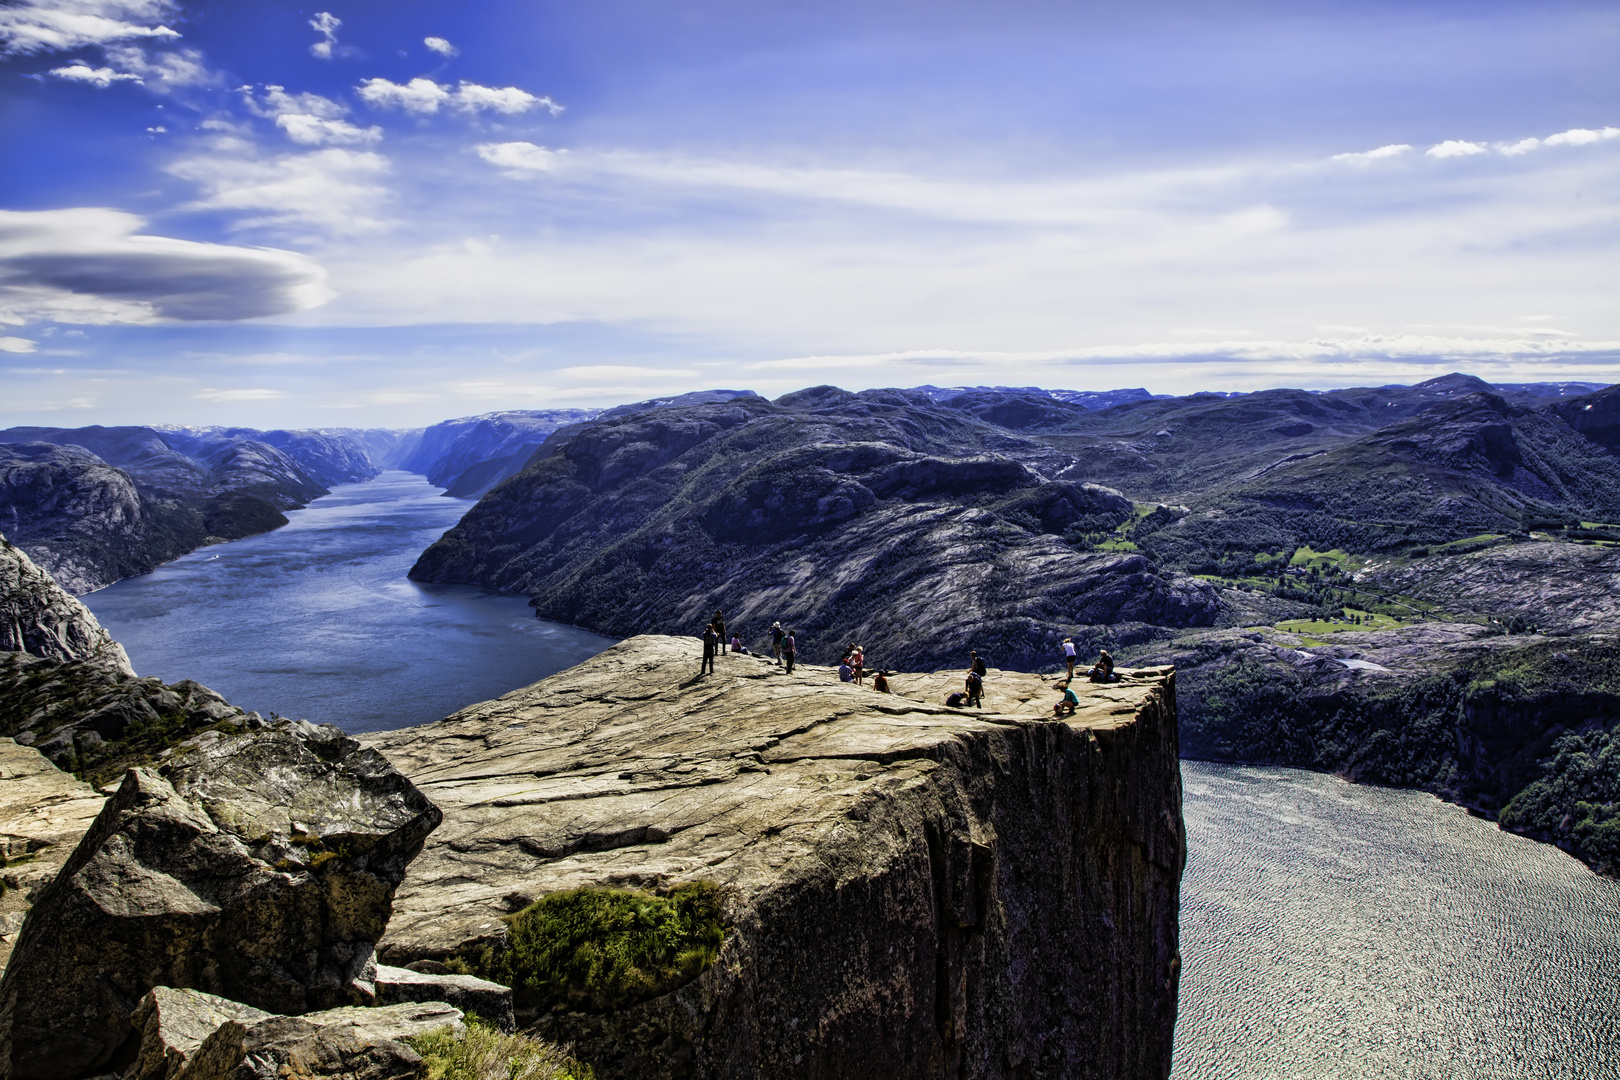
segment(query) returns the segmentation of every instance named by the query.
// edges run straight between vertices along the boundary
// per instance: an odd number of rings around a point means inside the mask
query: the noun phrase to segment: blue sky
[[[1166,392],[1409,382],[1459,368],[1496,381],[1620,381],[1620,11],[1613,3],[1240,2],[1162,3],[741,2],[201,3],[161,0],[23,0],[0,9],[0,374],[0,424],[211,423],[396,426],[504,408],[600,405],[715,385],[774,394],[807,385],[1005,384]]]

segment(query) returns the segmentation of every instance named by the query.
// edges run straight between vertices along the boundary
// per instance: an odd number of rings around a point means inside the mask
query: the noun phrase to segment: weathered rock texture
[[[0,737],[0,857],[5,863],[0,869],[0,970],[5,966],[31,901],[55,876],[99,812],[106,798],[88,785],[57,769],[36,750]]]
[[[468,975],[449,973],[428,973],[379,964],[373,981],[378,1001],[383,1004],[443,1002],[478,1017],[504,1032],[516,1030],[512,988]]]
[[[126,674],[134,675],[126,654],[83,604],[66,592],[21,549],[0,535],[0,652],[11,651],[54,660],[77,660],[99,662]]]
[[[440,816],[435,807],[385,760],[329,727],[285,723],[266,731],[192,747],[172,758],[165,775],[133,769],[30,912],[0,986],[0,1075],[15,1080],[47,1080],[75,1076],[107,1063],[129,1034],[130,1016],[143,995],[156,985],[198,989],[276,1013],[298,1013],[373,1000],[374,947],[387,923],[394,888]]]
[[[137,1007],[131,1025],[140,1041],[135,1063],[124,1071],[122,1080],[171,1080],[182,1073],[205,1041],[227,1023],[234,1022],[245,1027],[270,1018],[273,1014],[200,991],[159,986],[148,992]]]
[[[391,963],[470,952],[503,939],[501,917],[549,891],[595,883],[652,888],[699,878],[723,884],[730,927],[718,961],[686,988],[611,1016],[547,1013],[539,1027],[609,1077],[1165,1077],[1169,1068],[1177,984],[1177,907],[1184,858],[1173,681],[1167,670],[1135,672],[1111,686],[1080,685],[1081,711],[1063,723],[1049,719],[1059,692],[1049,679],[991,671],[982,713],[938,705],[960,675],[896,676],[892,696],[841,682],[826,668],[804,668],[790,676],[754,657],[723,655],[716,676],[697,678],[699,644],[694,639],[638,637],[571,670],[433,725],[381,735],[372,741],[446,809],[446,822],[406,877],[380,954]]]

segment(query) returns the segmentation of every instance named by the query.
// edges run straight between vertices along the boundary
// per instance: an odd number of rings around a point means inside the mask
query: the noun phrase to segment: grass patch
[[[513,987],[515,1000],[524,1006],[563,1007],[589,1011],[610,1011],[665,994],[695,979],[718,955],[724,936],[719,887],[711,881],[682,884],[664,897],[630,889],[584,888],[549,894],[510,918],[509,949],[480,963],[482,974]]]
[[[1276,624],[1276,630],[1303,635],[1324,635],[1350,631],[1377,631],[1403,625],[1403,620],[1384,613],[1372,612],[1348,607],[1342,610],[1345,620],[1355,618],[1358,622],[1315,619],[1303,619],[1287,620]]]
[[[1290,566],[1321,570],[1331,567],[1347,568],[1350,563],[1356,560],[1344,550],[1337,548],[1324,552],[1317,552],[1307,544],[1296,549],[1289,562]]]
[[[426,1068],[424,1080],[594,1080],[593,1070],[575,1060],[558,1046],[524,1034],[506,1035],[476,1020],[469,1020],[465,1038],[456,1038],[448,1028],[403,1040],[422,1057]]]
[[[1135,552],[1139,550],[1138,545],[1128,540],[1121,539],[1104,541],[1094,545],[1094,550],[1120,553]]]

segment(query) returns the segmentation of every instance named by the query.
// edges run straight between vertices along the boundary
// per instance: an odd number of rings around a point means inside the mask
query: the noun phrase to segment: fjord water
[[[148,573],[81,598],[126,649],[137,672],[169,681],[194,678],[244,709],[336,724],[352,734],[439,720],[460,707],[495,697],[571,666],[604,650],[613,640],[573,627],[537,620],[524,599],[473,586],[420,584],[405,578],[417,555],[464,515],[471,501],[446,498],[420,475],[388,471],[374,481],[340,486],[304,509],[288,513],[290,524],[269,533],[200,550]]]
[[[1620,1077],[1620,882],[1602,879],[1559,850],[1505,832],[1424,794],[1358,786],[1309,772],[1183,762],[1189,854],[1181,920],[1183,965],[1174,1080],[1288,1080],[1323,1077],[1483,1080]],[[341,486],[272,533],[210,548],[85,598],[145,675],[202,681],[244,708],[330,722],[356,733],[430,721],[563,669],[608,647],[611,639],[535,619],[524,600],[475,587],[416,584],[404,578],[416,555],[458,519],[469,503],[444,497],[419,476],[387,472],[375,482]]]
[[[1598,876],[1560,850],[1507,832],[1423,793],[1353,785],[1331,776],[1290,770],[1182,762],[1189,853],[1181,915],[1182,981],[1174,1080],[1277,1080],[1312,1077],[1581,1080],[1620,1077],[1620,882]]]

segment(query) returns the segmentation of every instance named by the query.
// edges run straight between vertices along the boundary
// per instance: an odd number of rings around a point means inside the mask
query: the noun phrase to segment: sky
[[[0,21],[0,426],[136,423],[399,427],[505,409],[601,406],[717,386],[775,395],[805,386],[1026,385],[1083,390],[1144,387],[1155,393],[1393,384],[1462,370],[1492,381],[1620,381],[1620,4],[1549,0],[1177,0],[966,3],[959,0],[400,0],[303,6],[257,0],[10,0]]]

